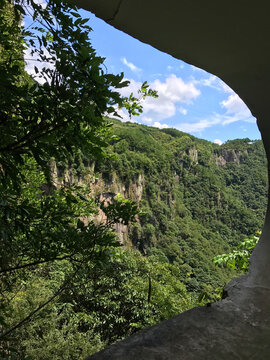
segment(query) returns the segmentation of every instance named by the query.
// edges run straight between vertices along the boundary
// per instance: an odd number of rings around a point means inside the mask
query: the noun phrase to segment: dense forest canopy
[[[141,208],[144,213],[129,229],[128,237],[132,244],[144,254],[155,254],[165,261],[176,264],[182,271],[181,278],[190,291],[198,291],[205,284],[215,287],[223,285],[228,279],[226,272],[215,270],[211,260],[217,254],[227,252],[246,236],[252,235],[262,228],[267,204],[267,175],[266,158],[261,140],[252,141],[245,139],[229,141],[221,146],[194,137],[173,129],[158,129],[132,123],[122,123],[114,120],[114,131],[118,138],[111,146],[115,157],[100,164],[96,162],[95,169],[107,183],[118,182],[126,189],[126,196],[132,196],[132,186],[142,184]]]
[[[157,129],[104,117],[104,113],[116,117],[117,107],[125,107],[131,116],[142,112],[140,100],[147,96],[158,96],[144,82],[138,96],[121,97],[117,90],[127,85],[122,75],[112,75],[105,71],[102,58],[97,55],[89,39],[90,28],[74,6],[58,0],[48,1],[46,8],[31,0],[9,2],[2,0],[0,10],[0,127],[1,134],[0,157],[0,357],[4,359],[80,359],[145,327],[166,319],[194,306],[218,299],[225,283],[240,272],[215,267],[212,260],[215,255],[229,251],[246,236],[254,234],[262,226],[266,205],[267,180],[265,155],[261,141],[235,140],[219,146],[173,129]],[[35,77],[26,73],[23,53],[27,48],[41,66],[35,66]],[[25,30],[22,19],[26,14],[32,18],[31,25]]]

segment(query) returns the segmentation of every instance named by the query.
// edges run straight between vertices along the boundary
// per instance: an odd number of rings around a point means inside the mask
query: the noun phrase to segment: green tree
[[[68,163],[69,159],[82,158],[103,159],[107,154],[106,149],[112,137],[111,124],[105,119],[104,114],[117,116],[117,108],[125,106],[131,115],[139,114],[142,109],[141,103],[134,96],[129,100],[120,96],[118,89],[128,85],[128,81],[123,81],[123,74],[115,75],[107,73],[103,58],[97,56],[88,37],[92,29],[87,24],[87,20],[80,16],[75,6],[60,0],[48,0],[45,7],[32,0],[16,0],[12,3],[7,0],[2,0],[0,11],[0,130],[1,134],[0,157],[0,245],[1,304],[2,316],[0,319],[1,337],[7,342],[12,339],[12,333],[27,323],[51,301],[57,298],[67,287],[71,287],[76,274],[83,272],[89,261],[103,262],[109,257],[106,251],[108,246],[119,246],[112,228],[114,222],[128,222],[137,211],[137,206],[128,200],[117,197],[107,209],[107,223],[98,225],[93,219],[97,211],[97,205],[86,187],[80,187],[75,184],[59,184],[52,176],[51,166],[53,161],[57,163]],[[8,322],[10,293],[19,293],[21,284],[40,265],[69,260],[71,267],[64,275],[53,293],[48,292],[48,296],[42,304],[33,303],[25,317],[19,319],[17,324]],[[29,76],[25,70],[25,59],[27,55],[34,64],[35,76]],[[140,91],[140,97],[157,95],[144,83]],[[22,27],[22,19],[26,15],[32,20],[27,28]]]
[[[179,279],[179,269],[175,266],[157,261],[156,256],[144,257],[138,252],[132,249],[118,248],[110,248],[110,259],[100,264],[88,261],[88,266],[78,272],[73,279],[72,286],[67,286],[55,300],[44,307],[35,316],[29,324],[13,332],[10,338],[9,355],[14,359],[30,359],[39,360],[48,358],[53,360],[68,359],[81,359],[116,341],[120,340],[147,326],[152,325],[175,315],[195,305],[194,297],[188,293],[184,285]],[[13,291],[9,293],[10,298],[9,311],[5,318],[10,327],[25,318],[32,308],[42,305],[44,301],[54,294],[61,284],[67,273],[71,274],[73,270],[70,261],[66,260],[43,265],[28,274],[21,286],[19,291]]]
[[[78,216],[90,218],[95,211],[95,207],[85,190],[78,187],[61,186],[54,183],[51,174],[51,160],[66,162],[73,157],[104,158],[108,143],[112,136],[109,123],[104,117],[105,113],[117,116],[117,107],[128,106],[128,111],[134,115],[142,111],[142,106],[133,95],[130,103],[127,98],[122,98],[117,90],[129,84],[123,80],[123,75],[113,75],[105,72],[104,59],[97,56],[90,43],[89,36],[91,29],[87,24],[87,19],[81,18],[75,6],[61,1],[48,1],[45,8],[31,0],[17,1],[12,5],[6,0],[1,3],[0,22],[1,29],[0,54],[0,72],[1,76],[0,91],[0,129],[1,133],[0,160],[0,187],[1,201],[0,205],[1,241],[1,254],[0,271],[4,272],[63,257],[72,256],[79,251],[91,253],[97,238],[101,241],[99,245],[103,245],[113,240],[108,226],[95,226],[94,221],[82,222]],[[126,222],[131,208],[129,201],[120,200],[114,203],[114,220],[123,220],[123,207],[126,212]],[[31,77],[24,71],[25,61],[22,53],[27,50],[39,66],[35,66],[35,76]],[[157,95],[144,83],[140,91],[143,97]],[[25,30],[21,25],[21,17],[25,15],[31,16],[32,23]],[[103,234],[108,239],[103,241]],[[121,211],[122,216],[116,214]]]
[[[241,270],[239,271],[247,272],[249,268],[249,260],[252,253],[259,240],[260,232],[257,232],[257,235],[250,238],[246,238],[242,241],[237,244],[237,249],[233,249],[231,253],[218,255],[213,258],[213,263],[218,266],[222,265],[231,269]]]

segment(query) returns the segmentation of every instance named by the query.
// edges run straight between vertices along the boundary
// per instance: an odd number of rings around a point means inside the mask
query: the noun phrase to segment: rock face
[[[125,197],[139,203],[142,198],[144,183],[144,178],[140,173],[129,186],[124,185],[115,174],[112,174],[110,181],[105,181],[102,177],[96,178],[94,174],[95,164],[93,163],[88,169],[88,175],[79,177],[73,173],[72,169],[59,170],[57,167],[55,162],[51,162],[51,167],[52,179],[55,187],[66,184],[68,186],[72,184],[89,186],[89,191],[92,197],[98,198],[99,203],[103,202],[108,203],[119,193]],[[128,244],[128,226],[118,223],[114,226],[118,239],[121,244]],[[106,215],[100,208],[94,220],[98,223],[106,223]],[[88,219],[83,217],[81,220],[87,223]],[[44,191],[49,191],[49,189],[44,189]]]
[[[191,147],[188,152],[189,155],[193,164],[198,164],[198,149],[197,151],[196,147]]]
[[[221,154],[221,155],[227,163],[228,162],[234,162],[238,164],[240,163],[240,155],[241,153],[234,150],[232,150],[222,149]]]
[[[256,360],[266,360],[270,358],[270,288],[248,286],[245,276],[232,281],[225,290],[226,298],[219,302],[205,307],[195,308],[182,314],[136,334],[124,341],[118,343],[88,358],[88,360],[183,360],[226,360],[230,359],[239,360],[251,359]]]
[[[223,156],[222,157],[221,155],[217,157],[216,160],[216,165],[220,166],[221,167],[227,166],[226,165],[227,161],[225,160]]]
[[[242,158],[248,156],[248,155],[247,151],[242,151],[230,149],[221,149],[221,152],[219,156],[217,157],[216,158],[216,163],[217,165],[222,167],[231,162],[235,163],[239,165],[241,162]]]
[[[108,203],[111,202],[112,198],[118,194],[118,193],[122,194],[126,198],[128,198],[138,203],[141,199],[143,190],[144,180],[143,176],[141,174],[127,187],[123,184],[121,182],[117,176],[113,175],[111,182],[106,182],[100,178],[95,181],[91,186],[91,194],[98,196],[100,202],[104,201]],[[119,240],[120,244],[128,244],[128,226],[120,223],[115,224],[115,231]],[[101,223],[106,221],[106,217],[103,211],[99,208],[99,213],[96,219],[97,222]]]

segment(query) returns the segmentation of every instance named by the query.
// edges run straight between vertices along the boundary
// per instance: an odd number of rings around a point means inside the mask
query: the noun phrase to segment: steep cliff
[[[137,222],[131,226],[118,225],[116,229],[121,243],[138,248],[144,255],[154,255],[161,261],[177,264],[181,270],[181,277],[190,290],[199,290],[204,284],[216,287],[224,284],[231,275],[227,270],[214,268],[211,260],[216,254],[229,251],[231,247],[246,236],[252,234],[262,226],[266,206],[267,184],[266,161],[261,141],[252,141],[248,139],[229,141],[221,146],[194,137],[173,129],[158,129],[136,124],[114,121],[113,131],[119,137],[111,146],[110,150],[113,155],[105,163],[93,162],[89,159],[85,159],[83,168],[77,161],[73,168],[81,182],[87,182],[92,194],[99,202],[104,200],[109,201],[118,193],[139,203],[144,214],[137,218]],[[100,210],[97,221],[105,221],[104,214]],[[66,175],[66,182],[73,177]]]

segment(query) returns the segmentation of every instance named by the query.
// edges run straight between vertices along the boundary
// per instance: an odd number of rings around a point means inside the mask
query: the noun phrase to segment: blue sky
[[[143,81],[147,81],[150,87],[158,91],[159,99],[147,99],[144,104],[144,112],[142,116],[133,118],[132,121],[156,127],[172,127],[191,134],[217,143],[224,142],[229,139],[241,138],[260,139],[260,134],[256,124],[256,120],[242,101],[225,83],[215,76],[175,58],[139,41],[107,24],[89,12],[81,10],[82,15],[90,18],[89,24],[93,30],[90,36],[92,43],[98,54],[106,58],[105,64],[109,72],[117,73],[124,72],[125,76],[130,82],[129,89],[124,90],[123,94],[128,95],[131,91],[135,92]],[[129,120],[126,114],[121,113],[124,122]]]
[[[256,120],[242,101],[225,83],[215,76],[175,58],[139,41],[107,24],[89,12],[80,10],[83,17],[90,18],[89,25],[93,30],[89,35],[93,46],[96,50],[97,54],[106,58],[105,63],[107,71],[116,74],[124,72],[125,78],[130,81],[130,86],[121,91],[123,95],[128,96],[131,92],[136,93],[143,81],[147,81],[151,88],[158,91],[159,98],[148,98],[143,102],[144,112],[140,117],[133,117],[131,121],[161,128],[172,127],[191,134],[220,144],[230,139],[249,137],[252,140],[261,138],[256,124]],[[34,66],[38,62],[28,61],[26,67],[27,71],[34,75]],[[122,121],[130,121],[126,113],[121,110],[117,112],[122,116]],[[25,54],[25,59],[31,58],[29,48]],[[35,0],[45,6],[46,0]],[[25,18],[26,26],[29,20]]]

